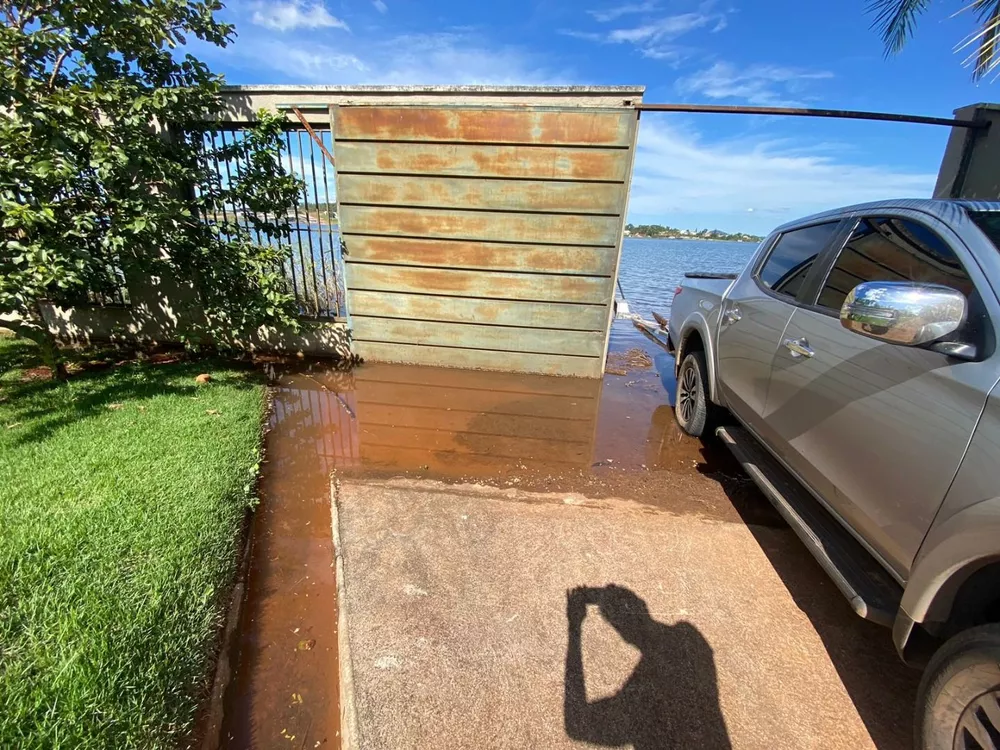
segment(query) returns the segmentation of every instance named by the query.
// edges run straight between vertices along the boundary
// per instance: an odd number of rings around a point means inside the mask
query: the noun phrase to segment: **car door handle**
[[[726,310],[723,316],[724,321],[727,325],[731,325],[739,321],[743,317],[738,306],[734,305]]]
[[[789,350],[793,358],[805,357],[809,358],[813,357],[815,353],[813,349],[809,347],[808,341],[804,338],[792,339],[791,338],[784,341],[785,348]]]

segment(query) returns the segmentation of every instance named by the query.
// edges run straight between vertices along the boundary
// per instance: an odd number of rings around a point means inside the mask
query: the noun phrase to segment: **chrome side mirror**
[[[916,346],[933,342],[957,330],[966,321],[968,302],[963,294],[949,287],[911,282],[866,282],[858,285],[849,293],[840,311],[840,319],[843,327],[860,334],[891,343],[909,346]]]

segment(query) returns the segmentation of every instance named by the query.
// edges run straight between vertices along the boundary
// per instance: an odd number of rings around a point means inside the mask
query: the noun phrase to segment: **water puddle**
[[[612,374],[590,380],[369,363],[344,372],[320,361],[265,365],[274,384],[272,425],[268,436],[261,505],[254,520],[252,562],[240,638],[240,662],[229,693],[223,737],[230,748],[311,747],[339,745],[336,593],[331,543],[329,482],[331,475],[358,477],[410,476],[554,492],[579,492],[590,497],[624,497],[652,508],[740,522],[739,499],[747,481],[724,447],[688,438],[678,430],[653,360],[658,351],[637,352],[635,336],[611,345],[626,356],[615,357]]]

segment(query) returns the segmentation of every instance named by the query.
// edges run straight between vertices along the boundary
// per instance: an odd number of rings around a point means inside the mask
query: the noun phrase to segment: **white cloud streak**
[[[388,11],[388,7],[386,3],[382,0],[373,0],[373,5],[377,11],[381,14],[386,14]]]
[[[606,44],[631,44],[638,48],[643,56],[653,59],[676,59],[682,56],[680,48],[673,44],[675,40],[696,30],[706,28],[713,33],[724,29],[727,24],[726,13],[703,10],[643,21],[635,25],[597,32],[574,30],[561,30],[562,34],[573,37]],[[608,22],[628,13],[644,13],[647,9],[656,8],[654,3],[623,6],[605,11],[588,11],[599,22]]]
[[[588,10],[587,13],[597,21],[603,23],[612,21],[626,15],[645,13],[655,11],[659,4],[654,0],[649,1],[635,4],[626,4],[603,10]]]
[[[292,48],[267,37],[244,37],[231,49],[241,68],[258,71],[274,71],[295,82],[334,84],[539,84],[570,83],[572,75],[552,71],[540,66],[534,56],[517,47],[510,46],[496,47],[472,34],[443,32],[430,34],[411,34],[392,36],[366,43],[351,40],[335,47],[320,42],[300,41]]]
[[[272,30],[284,32],[299,29],[338,28],[348,31],[348,25],[328,12],[322,2],[316,2],[308,5],[302,0],[289,0],[289,2],[258,2],[254,4],[254,11],[251,19],[252,23]]]
[[[800,96],[806,92],[810,82],[834,78],[833,74],[826,71],[813,71],[762,64],[740,67],[728,62],[718,62],[710,67],[677,81],[676,88],[680,93],[698,95],[712,99],[739,99],[752,104],[775,106],[793,106],[801,103]]]
[[[679,226],[698,224],[698,217],[719,221],[721,230],[766,232],[782,222],[829,208],[861,202],[900,197],[930,196],[937,175],[908,172],[875,163],[855,163],[826,155],[843,149],[811,145],[808,150],[784,143],[754,139],[740,139],[708,143],[692,131],[644,120],[641,127],[628,215],[633,222],[663,220]]]

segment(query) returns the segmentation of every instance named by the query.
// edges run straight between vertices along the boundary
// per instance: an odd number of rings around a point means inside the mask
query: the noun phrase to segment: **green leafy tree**
[[[959,12],[971,12],[977,16],[978,28],[959,44],[958,50],[971,50],[963,63],[972,66],[974,80],[979,80],[996,70],[1000,64],[1000,0],[960,0]],[[915,30],[917,19],[931,4],[931,0],[869,0],[868,9],[875,17],[874,26],[880,32],[887,54],[896,54],[903,48]]]
[[[193,344],[231,345],[266,321],[296,326],[296,309],[280,268],[289,251],[287,214],[297,199],[300,184],[285,172],[280,162],[281,120],[264,114],[242,139],[229,139],[225,147],[197,130],[220,111],[221,78],[181,48],[190,38],[224,47],[234,38],[234,29],[213,16],[223,6],[216,0],[0,0],[0,322],[39,342],[53,365],[63,374],[57,348],[43,317],[44,302],[81,298],[122,278],[167,278],[191,292],[184,303],[192,310],[179,334]],[[246,165],[231,182],[221,178],[214,166],[216,157]]]

